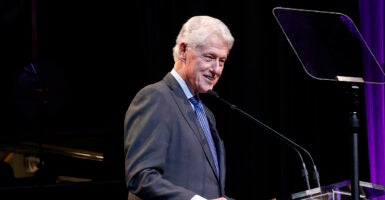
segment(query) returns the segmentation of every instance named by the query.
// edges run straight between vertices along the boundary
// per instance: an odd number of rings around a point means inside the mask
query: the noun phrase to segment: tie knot
[[[195,106],[199,105],[200,101],[199,103],[199,98],[195,96],[194,96],[189,99],[191,103]]]

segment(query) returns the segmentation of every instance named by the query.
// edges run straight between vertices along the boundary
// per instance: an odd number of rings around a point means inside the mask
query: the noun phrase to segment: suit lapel
[[[216,171],[214,161],[207,141],[200,124],[196,117],[195,113],[189,101],[186,97],[183,91],[173,76],[169,72],[163,79],[172,91],[170,93],[177,105],[183,116],[193,131],[199,142],[200,142],[206,157],[208,160],[212,169],[216,175],[217,179],[220,177]],[[212,130],[211,126],[212,124],[209,118],[210,130]],[[219,146],[216,138],[215,143],[216,147]],[[219,152],[220,147],[217,151]]]

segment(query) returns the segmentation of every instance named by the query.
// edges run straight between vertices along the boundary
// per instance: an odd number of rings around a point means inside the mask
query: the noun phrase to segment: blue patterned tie
[[[195,112],[198,119],[200,123],[207,140],[212,154],[217,172],[219,173],[219,169],[217,155],[215,147],[210,130],[206,115],[203,109],[200,99],[194,96],[189,99],[190,101],[194,106]]]

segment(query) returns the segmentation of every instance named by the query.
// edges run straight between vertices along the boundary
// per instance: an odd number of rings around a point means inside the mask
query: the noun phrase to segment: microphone
[[[320,179],[318,171],[314,161],[310,153],[303,147],[293,141],[284,135],[278,132],[262,122],[252,116],[236,106],[236,105],[230,103],[224,99],[220,97],[218,93],[212,90],[207,90],[207,94],[211,95],[228,105],[230,108],[239,112],[247,117],[260,125],[271,133],[272,133],[276,136],[281,139],[287,144],[295,150],[298,154],[301,160],[303,169],[303,174],[308,189],[310,189],[310,185],[309,181],[308,172],[304,161],[301,154],[298,149],[299,149],[306,153],[310,159],[312,163],[313,167],[313,177],[315,180],[319,188],[321,187],[320,183]]]

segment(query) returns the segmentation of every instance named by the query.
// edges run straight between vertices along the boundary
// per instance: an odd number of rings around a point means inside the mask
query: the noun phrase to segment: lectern
[[[352,102],[354,106],[349,114],[350,125],[352,129],[352,173],[351,180],[307,190],[299,193],[293,194],[292,199],[350,199],[357,200],[361,198],[365,199],[369,199],[384,195],[384,186],[377,185],[366,182],[359,181],[358,150],[358,135],[359,121],[357,113],[358,97],[357,99],[359,86],[363,84],[384,84],[385,80],[385,75],[384,71],[365,41],[351,18],[345,14],[333,12],[279,7],[273,8],[273,14],[290,45],[299,59],[304,69],[309,76],[318,80],[329,81],[336,81],[342,84],[349,84],[351,91]]]
[[[292,194],[292,199],[295,200],[350,200],[351,198],[352,185],[350,180],[343,181],[333,184],[304,191]],[[385,196],[385,186],[375,184],[367,182],[359,181],[359,199],[374,199],[378,197]]]

